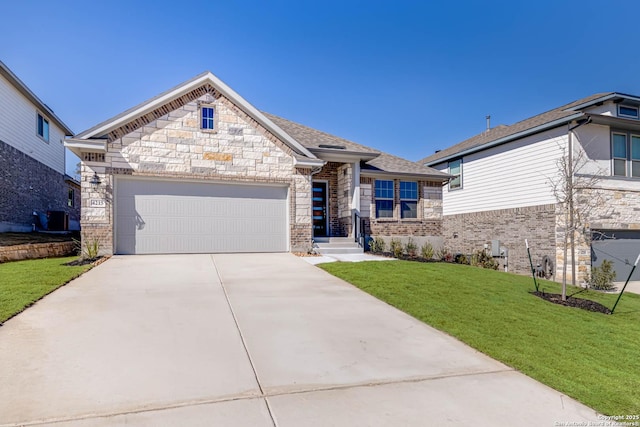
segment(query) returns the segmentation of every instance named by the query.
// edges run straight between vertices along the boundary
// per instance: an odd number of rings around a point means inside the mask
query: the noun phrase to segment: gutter
[[[581,112],[559,119],[510,135],[498,139],[485,144],[467,149],[429,162],[425,162],[424,165],[429,167],[443,163],[449,160],[455,159],[506,143],[524,137],[539,133],[543,131],[555,128],[577,119],[584,117],[585,113]]]
[[[303,167],[312,167],[310,168],[320,167],[324,166],[327,163],[323,160],[319,159],[307,159],[301,160],[295,157],[294,158],[294,163],[293,161],[294,166]]]
[[[367,170],[361,169],[360,175],[363,176],[373,177],[377,176],[398,177],[408,177],[420,179],[428,178],[430,179],[434,179],[446,182],[450,180],[452,176],[448,174],[437,175],[433,174],[425,174],[405,172],[376,171]]]

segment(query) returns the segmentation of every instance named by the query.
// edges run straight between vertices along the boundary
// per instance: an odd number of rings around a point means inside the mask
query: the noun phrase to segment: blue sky
[[[77,133],[209,69],[257,108],[414,161],[485,130],[485,115],[492,115],[492,125],[510,124],[596,92],[615,91],[640,95],[640,31],[637,24],[640,3],[628,1],[437,1],[252,1],[107,1],[5,1],[0,7],[3,22],[0,28],[0,58]],[[70,160],[66,169],[74,170]]]

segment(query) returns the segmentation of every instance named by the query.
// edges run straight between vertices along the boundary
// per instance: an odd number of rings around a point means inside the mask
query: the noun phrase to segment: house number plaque
[[[103,207],[107,204],[105,204],[105,200],[101,199],[90,199],[90,207]]]

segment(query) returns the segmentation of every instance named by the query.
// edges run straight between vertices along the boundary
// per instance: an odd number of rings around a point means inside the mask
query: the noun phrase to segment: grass
[[[575,399],[607,415],[640,414],[640,295],[624,294],[613,315],[589,312],[579,309],[556,305],[529,294],[534,288],[532,278],[456,264],[396,261],[390,262],[334,263],[319,265],[323,269],[422,321],[448,333],[480,351]],[[591,292],[578,295],[601,303],[611,309],[617,295]],[[560,284],[541,280],[541,291],[560,293]]]
[[[0,264],[0,323],[19,313],[43,297],[89,269],[91,265],[77,266],[65,266],[64,263],[77,259],[77,257],[66,257],[19,261]]]

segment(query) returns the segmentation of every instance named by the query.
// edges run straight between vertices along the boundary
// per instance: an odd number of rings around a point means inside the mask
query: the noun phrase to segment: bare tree
[[[589,162],[585,149],[575,149],[573,145],[573,131],[578,127],[590,121],[583,121],[569,128],[567,146],[560,146],[562,153],[556,164],[558,172],[555,178],[550,180],[553,193],[561,209],[564,220],[564,227],[563,246],[564,258],[562,276],[562,300],[566,300],[567,270],[568,251],[571,255],[572,286],[576,286],[576,259],[575,255],[576,245],[575,239],[577,231],[586,227],[589,213],[602,202],[599,192],[592,190],[600,180],[600,176],[603,172],[601,168],[595,173],[582,174],[581,172]],[[588,144],[582,144],[583,148],[587,148]]]

